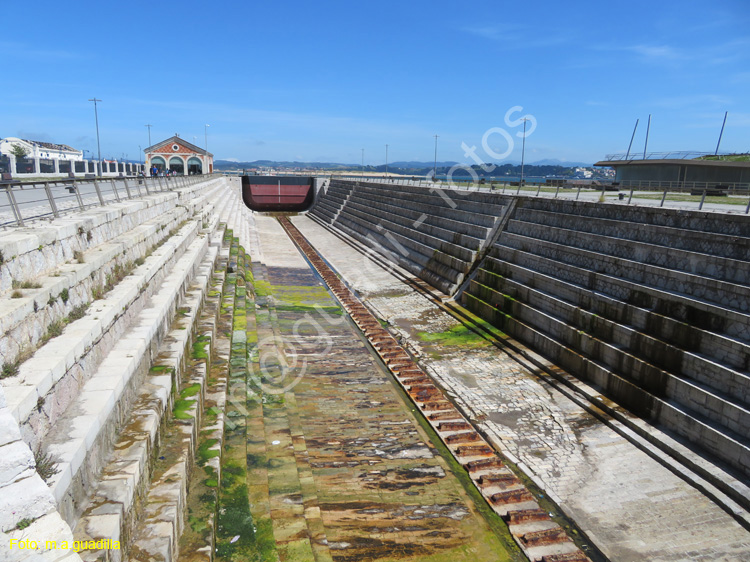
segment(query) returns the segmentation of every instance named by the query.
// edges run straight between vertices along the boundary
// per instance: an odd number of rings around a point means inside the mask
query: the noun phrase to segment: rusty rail
[[[562,527],[553,521],[549,513],[541,508],[528,488],[505,465],[495,450],[447,398],[442,391],[368,309],[352,293],[287,217],[280,217],[279,222],[289,236],[323,279],[331,291],[366,337],[373,348],[458,462],[466,469],[473,483],[492,509],[504,519],[515,541],[530,560],[546,562],[591,562],[575,544]]]

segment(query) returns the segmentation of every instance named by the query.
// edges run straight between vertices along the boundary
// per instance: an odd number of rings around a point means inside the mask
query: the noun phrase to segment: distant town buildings
[[[175,172],[179,175],[193,175],[213,172],[213,154],[175,135],[167,139],[145,148],[146,164],[147,171],[155,167],[161,172],[167,171]]]

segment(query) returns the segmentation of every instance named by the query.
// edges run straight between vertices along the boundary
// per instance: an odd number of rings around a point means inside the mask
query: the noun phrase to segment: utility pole
[[[521,175],[519,184],[520,186],[524,185],[524,169],[525,149],[526,127],[527,118],[523,118],[522,120],[524,124],[522,144],[522,154],[521,171]]]
[[[87,100],[94,103],[95,110],[95,114],[97,137],[98,157],[99,163],[98,168],[100,172],[99,175],[101,175],[101,154],[99,132],[98,119],[97,102],[101,102],[103,100],[95,98]]]
[[[436,173],[437,152],[437,146],[438,134],[434,135],[435,141],[435,155],[434,162],[433,179],[435,179]]]
[[[209,159],[207,145],[207,129],[210,125],[209,124],[205,124],[204,130],[205,140],[204,138],[205,144],[205,150],[206,152],[205,157],[206,165],[206,169],[203,173],[210,173],[209,164]]]

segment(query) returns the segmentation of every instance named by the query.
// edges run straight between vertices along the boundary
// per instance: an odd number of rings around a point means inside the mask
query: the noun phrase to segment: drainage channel
[[[278,221],[366,337],[371,346],[459,464],[466,470],[473,484],[491,508],[504,519],[513,538],[529,560],[547,562],[591,562],[589,557],[581,551],[568,534],[537,501],[534,495],[506,465],[498,454],[474,428],[396,340],[352,293],[291,222],[285,217],[279,217]]]

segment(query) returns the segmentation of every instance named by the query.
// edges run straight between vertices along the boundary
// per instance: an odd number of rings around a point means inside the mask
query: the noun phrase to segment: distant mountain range
[[[328,170],[357,170],[362,167],[357,164],[350,164],[319,162],[280,161],[260,160],[245,162],[237,162],[225,160],[215,160],[215,168],[219,170],[226,170],[265,167],[274,168],[298,168]],[[397,161],[388,164],[388,169],[394,172],[398,170],[410,171],[431,170],[434,166],[435,162],[405,161]],[[534,162],[527,162],[526,166],[548,166],[569,168],[574,167],[590,167],[591,163],[563,161],[552,159],[546,159]],[[460,163],[451,161],[438,161],[437,168],[449,169]],[[376,166],[365,166],[365,170],[378,171],[385,168],[385,164]],[[495,166],[499,167],[507,165],[520,166],[520,162],[509,161]]]

